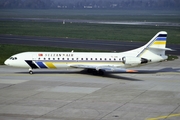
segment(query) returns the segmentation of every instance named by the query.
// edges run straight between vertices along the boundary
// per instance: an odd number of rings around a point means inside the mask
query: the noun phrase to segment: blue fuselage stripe
[[[39,67],[42,68],[48,68],[42,63],[44,62],[36,62]]]

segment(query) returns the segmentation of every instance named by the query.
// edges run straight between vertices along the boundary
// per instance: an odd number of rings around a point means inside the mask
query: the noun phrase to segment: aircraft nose
[[[9,61],[8,63],[9,60],[7,60],[3,63],[6,65],[9,65]]]

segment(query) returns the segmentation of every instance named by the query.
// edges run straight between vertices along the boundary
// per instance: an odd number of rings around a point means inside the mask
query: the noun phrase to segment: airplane
[[[108,72],[114,72],[118,73],[123,72],[138,72],[135,70],[128,69],[130,68],[143,65],[164,61],[168,58],[165,54],[166,49],[167,50],[174,51],[171,49],[166,47],[167,32],[163,31],[160,31],[146,44],[143,46],[136,49],[124,52],[73,52],[75,51],[67,52],[24,52],[16,54],[12,56],[3,63],[6,65],[16,67],[29,68],[29,74],[33,74],[33,69],[50,69],[73,68],[86,69],[88,72],[97,73],[101,75]]]

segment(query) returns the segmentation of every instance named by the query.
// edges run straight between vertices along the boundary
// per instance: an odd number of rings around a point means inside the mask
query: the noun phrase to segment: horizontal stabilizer
[[[149,49],[161,50],[170,51],[176,51],[170,48],[166,48],[154,47],[148,47],[150,48],[146,48]]]

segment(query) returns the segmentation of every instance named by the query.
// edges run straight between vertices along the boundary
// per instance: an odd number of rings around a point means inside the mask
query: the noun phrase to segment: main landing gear
[[[33,73],[32,69],[30,67],[29,72],[29,74],[32,75]]]
[[[106,73],[102,70],[100,68],[99,70],[91,69],[87,69],[88,74],[89,73],[92,73],[94,75],[98,75],[102,76]]]

